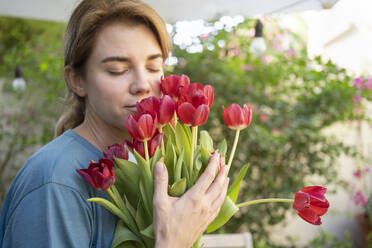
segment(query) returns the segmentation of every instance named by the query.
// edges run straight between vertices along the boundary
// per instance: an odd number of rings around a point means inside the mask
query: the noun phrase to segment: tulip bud
[[[106,190],[110,187],[115,183],[115,175],[113,167],[113,162],[110,160],[105,158],[101,158],[98,163],[91,161],[89,167],[86,169],[78,169],[76,170],[93,188],[98,189]]]

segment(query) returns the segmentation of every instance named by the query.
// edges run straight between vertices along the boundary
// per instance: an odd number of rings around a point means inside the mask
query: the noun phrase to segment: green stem
[[[165,150],[164,139],[164,135],[161,142],[161,146],[162,156],[165,157]]]
[[[230,167],[232,162],[236,149],[239,137],[240,131],[240,129],[239,129],[237,130],[236,131],[236,132],[233,145],[230,155],[228,163],[228,170]]]
[[[249,201],[237,204],[237,206],[238,208],[247,206],[252,205],[263,203],[278,202],[284,202],[291,203],[295,201],[293,199],[289,199],[273,198],[268,198],[266,199],[261,199]]]
[[[197,131],[198,127],[196,126],[192,126],[192,135],[191,148],[190,165],[190,172],[189,174],[191,179],[194,178],[192,177],[193,173],[194,151],[196,149],[197,137]]]
[[[144,143],[145,155],[145,156],[148,166],[150,166],[150,160],[149,156],[148,145],[147,141],[142,142]]]
[[[174,129],[177,125],[177,114],[178,113],[174,112],[174,118],[173,116],[174,120]]]

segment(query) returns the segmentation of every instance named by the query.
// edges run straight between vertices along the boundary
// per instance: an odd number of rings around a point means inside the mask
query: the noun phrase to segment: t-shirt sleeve
[[[11,215],[6,228],[2,247],[11,248],[22,248],[26,247],[31,248],[35,247],[40,248],[80,248],[91,247],[93,238],[92,233],[93,219],[91,215],[91,209],[89,204],[78,191],[65,185],[53,183],[48,183],[34,190],[25,196],[19,203]]]

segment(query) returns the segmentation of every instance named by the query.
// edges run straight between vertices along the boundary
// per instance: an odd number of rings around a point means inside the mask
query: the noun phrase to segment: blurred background
[[[254,111],[253,123],[248,131],[242,132],[232,173],[236,173],[247,161],[251,163],[239,200],[243,201],[255,198],[280,197],[292,197],[294,192],[306,185],[325,185],[328,189],[327,195],[331,205],[329,212],[323,218],[323,226],[313,226],[298,218],[288,204],[260,205],[242,209],[219,233],[252,232],[256,248],[275,247],[368,247],[372,242],[371,222],[372,218],[372,187],[371,183],[372,147],[372,48],[372,0],[302,0],[222,1],[218,0],[184,1],[147,0],[150,4],[166,18],[168,29],[173,38],[174,47],[166,65],[167,74],[187,74],[193,82],[212,84],[215,90],[215,100],[208,122],[202,128],[209,129],[215,141],[220,141],[225,138],[231,144],[233,133],[226,129],[222,119],[222,105],[226,106],[233,102],[250,105]],[[65,85],[63,75],[63,38],[68,16],[79,1],[75,0],[58,1],[36,0],[0,0],[0,205],[14,176],[28,158],[40,147],[53,139],[54,126],[63,108],[61,99],[65,93]]]

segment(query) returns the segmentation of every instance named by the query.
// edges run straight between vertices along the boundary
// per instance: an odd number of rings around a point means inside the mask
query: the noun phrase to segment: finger
[[[214,181],[210,186],[206,192],[206,196],[209,201],[211,202],[215,201],[218,196],[220,195],[224,188],[225,182],[227,179],[228,170],[227,166],[223,166],[221,170],[218,175]]]
[[[166,167],[163,162],[158,162],[155,164],[154,177],[154,196],[153,200],[155,205],[158,201],[162,201],[168,198],[168,173]]]
[[[223,203],[226,196],[227,191],[229,183],[229,179],[228,177],[225,181],[222,192],[220,193],[216,199],[211,205],[211,207],[212,211],[216,211],[218,215],[219,210],[221,207]]]
[[[220,153],[216,152],[211,158],[209,162],[207,167],[203,173],[192,188],[187,192],[192,194],[197,192],[200,193],[205,193],[215,178],[218,165],[219,165],[220,159]]]

